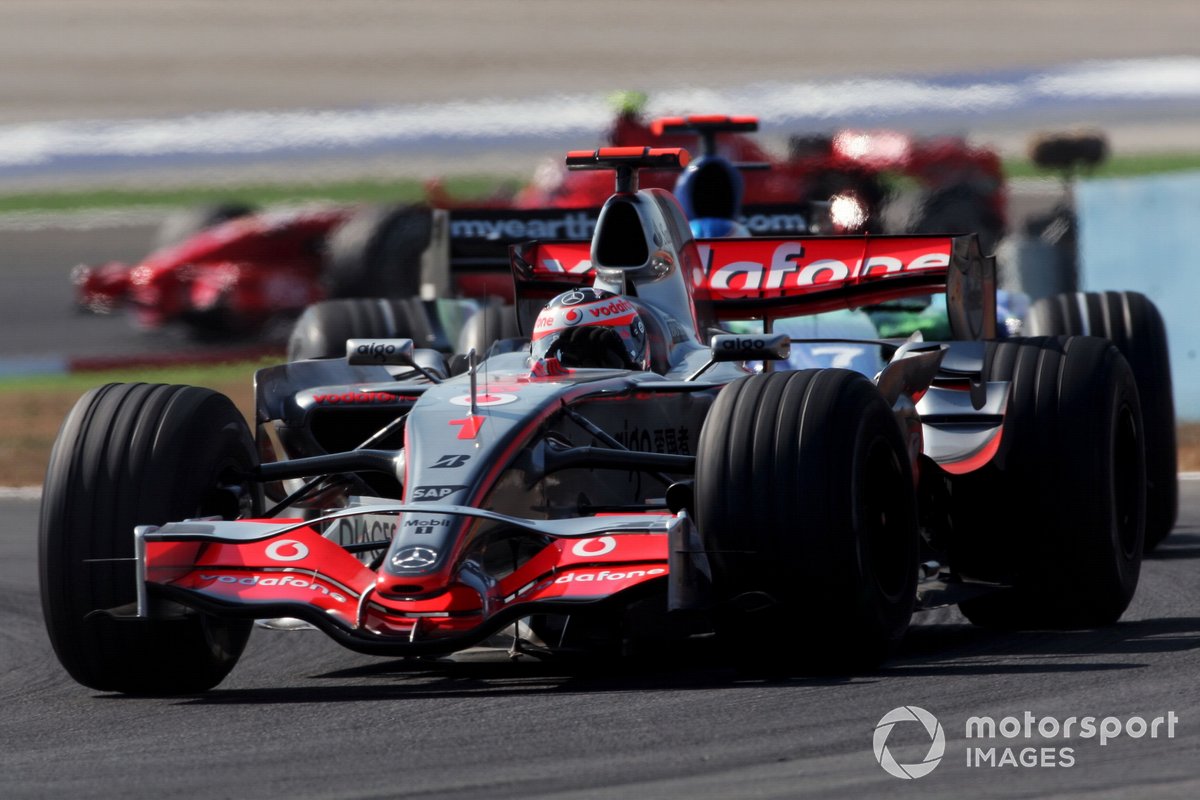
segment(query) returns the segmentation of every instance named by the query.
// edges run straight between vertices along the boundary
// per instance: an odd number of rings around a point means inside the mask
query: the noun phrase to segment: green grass
[[[222,185],[176,188],[62,190],[0,194],[0,212],[44,212],[99,208],[186,206],[233,200],[238,200],[264,206],[309,201],[344,202],[414,202],[425,197],[424,181],[408,180],[366,180],[337,182],[321,184],[307,183],[269,185]],[[447,193],[456,198],[478,198],[505,187],[507,181],[489,177],[447,178],[443,183]]]
[[[425,198],[424,182],[411,179],[394,180],[365,180],[324,183],[221,185],[184,188],[102,189],[48,191],[0,194],[0,212],[45,212],[100,208],[186,206],[230,200],[237,200],[263,205],[312,201],[345,202],[413,202]],[[1122,177],[1200,169],[1200,153],[1115,156],[1092,173],[1093,177]],[[447,178],[444,182],[447,192],[455,198],[472,199],[515,187],[512,179],[489,176]],[[1040,170],[1024,159],[1010,159],[1003,162],[1006,175],[1011,178],[1042,177],[1052,178],[1054,174]]]
[[[1113,157],[1096,169],[1088,173],[1082,173],[1081,177],[1127,177],[1195,170],[1200,170],[1200,154],[1163,153],[1159,154],[1120,156]],[[1046,177],[1051,178],[1058,177],[1053,173],[1036,167],[1030,161],[1022,159],[1004,160],[1004,170],[1007,177],[1012,178]]]
[[[249,387],[256,369],[283,363],[283,355],[260,360],[206,365],[191,365],[82,372],[64,375],[37,375],[19,376],[0,379],[0,394],[26,392],[58,391],[67,394],[79,394],[91,388],[112,382],[137,382],[162,383],[217,387],[241,380]]]

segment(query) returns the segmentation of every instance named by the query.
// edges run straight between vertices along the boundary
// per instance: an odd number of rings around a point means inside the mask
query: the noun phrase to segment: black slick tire
[[[1144,440],[1138,395],[1130,366],[1109,341],[1094,337],[1012,339],[987,345],[983,374],[988,381],[1012,381],[1000,450],[989,465],[951,481],[953,535],[950,548],[950,566],[964,576],[1012,586],[962,603],[959,608],[975,624],[1008,629],[1092,627],[1116,622],[1129,604],[1138,583],[1144,537],[1146,506]]]
[[[827,369],[748,376],[723,388],[708,416],[698,443],[695,492],[695,520],[711,566],[714,594],[727,611],[718,615],[720,633],[744,656],[778,667],[784,641],[790,651],[800,641],[798,656],[788,656],[789,668],[818,672],[867,670],[878,664],[906,632],[915,603],[919,540],[912,473],[899,427],[877,388],[865,377],[849,370]]]
[[[481,359],[487,355],[493,344],[500,340],[520,337],[520,332],[517,325],[515,307],[511,305],[487,305],[468,318],[459,336],[455,353],[466,354],[473,348]]]
[[[39,529],[39,565],[42,606],[51,643],[62,665],[76,681],[95,690],[157,695],[193,693],[211,688],[223,679],[239,658],[251,630],[248,620],[221,620],[198,613],[167,621],[119,621],[94,611],[126,607],[136,600],[133,527],[214,514],[228,519],[254,510],[254,491],[237,491],[239,478],[257,463],[253,441],[243,417],[224,395],[194,387],[139,384],[111,384],[85,393],[65,420],[52,451],[43,491]]]
[[[433,347],[445,338],[421,300],[413,298],[393,299],[346,298],[323,301],[308,307],[295,322],[288,341],[287,356],[289,361],[320,358],[340,358],[346,356],[346,340],[353,338],[411,338],[416,347]]]
[[[323,278],[329,297],[406,297],[419,295],[421,286],[421,255],[429,245],[432,234],[432,211],[422,206],[380,206],[364,208],[332,232],[327,243],[327,260]]]
[[[1108,291],[1067,293],[1040,299],[1032,305],[1024,325],[1029,335],[1093,335],[1109,339],[1125,357],[1131,366],[1138,389],[1145,431],[1147,484],[1147,513],[1145,546],[1148,553],[1172,531],[1178,515],[1178,466],[1175,413],[1166,328],[1161,314],[1152,302],[1141,293]]]

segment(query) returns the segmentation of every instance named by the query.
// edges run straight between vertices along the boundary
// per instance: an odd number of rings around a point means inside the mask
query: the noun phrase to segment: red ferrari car
[[[439,195],[429,205],[321,208],[257,212],[243,205],[227,204],[193,210],[167,222],[156,250],[138,264],[79,265],[73,273],[79,305],[98,312],[127,306],[140,326],[151,328],[178,321],[199,332],[250,333],[275,320],[294,317],[307,306],[326,297],[416,297],[481,297],[492,293],[508,297],[506,245],[529,238],[587,237],[611,186],[593,173],[572,173],[546,169],[515,197],[469,206]],[[917,232],[976,231],[987,250],[1004,229],[1004,193],[998,158],[992,152],[970,147],[958,138],[924,142],[900,134],[844,132],[828,137],[796,137],[786,158],[775,157],[741,132],[722,133],[716,148],[729,161],[770,167],[745,173],[742,221],[755,236],[803,233],[809,229],[811,204],[836,196],[854,209],[842,231],[883,231],[882,211],[887,198],[884,175],[897,172],[916,179],[923,197],[906,229]],[[722,120],[736,131],[739,118],[693,116],[646,123],[634,110],[618,114],[608,137],[615,146],[691,146],[697,124]],[[669,171],[648,171],[642,180],[647,187],[670,188],[676,177]]]

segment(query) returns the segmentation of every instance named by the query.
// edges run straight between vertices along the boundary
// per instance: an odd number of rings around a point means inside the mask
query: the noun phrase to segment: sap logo
[[[440,500],[452,494],[466,489],[466,485],[431,485],[427,486],[414,487],[412,501],[429,501]]]
[[[463,466],[472,456],[459,454],[457,455],[443,455],[429,468],[458,468]]]

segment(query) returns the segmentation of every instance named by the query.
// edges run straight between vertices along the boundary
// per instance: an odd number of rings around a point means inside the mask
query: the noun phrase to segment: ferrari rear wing
[[[870,306],[908,297],[945,292],[951,329],[955,339],[980,340],[996,336],[995,258],[982,255],[975,235],[950,237],[931,235],[867,236],[813,236],[786,238],[705,239],[696,241],[702,271],[692,276],[694,300],[709,305],[716,320],[763,319],[767,321],[847,308]],[[594,278],[588,241],[535,241],[510,248],[518,307],[535,300],[540,303],[573,286],[591,283]]]

